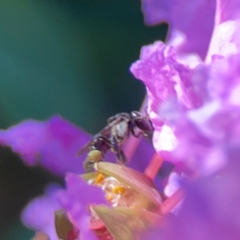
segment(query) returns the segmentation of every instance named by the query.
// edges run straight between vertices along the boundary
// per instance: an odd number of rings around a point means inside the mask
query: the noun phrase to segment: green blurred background
[[[144,26],[140,0],[23,0],[0,0],[0,128],[6,128],[27,118],[46,119],[57,113],[88,131],[94,133],[104,126],[106,118],[118,112],[136,110],[141,104],[145,91],[142,83],[134,79],[129,70],[131,63],[138,59],[141,46],[159,39],[163,40],[166,36],[167,26],[148,27]],[[9,240],[30,239],[34,233],[26,229],[19,223],[19,215],[21,210],[31,198],[42,193],[43,189],[47,182],[55,180],[61,182],[62,180],[52,176],[43,170],[37,168],[29,169],[22,164],[19,158],[8,149],[0,149],[0,239]]]

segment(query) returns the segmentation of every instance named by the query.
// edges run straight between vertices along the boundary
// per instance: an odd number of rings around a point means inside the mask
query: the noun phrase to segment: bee
[[[81,155],[86,151],[88,151],[87,157],[84,163],[84,167],[87,173],[88,172],[92,171],[94,163],[99,162],[103,160],[104,156],[108,151],[112,151],[116,155],[116,159],[118,163],[126,163],[126,159],[123,151],[121,147],[126,141],[131,134],[137,138],[142,136],[150,140],[152,139],[153,129],[152,123],[148,116],[144,116],[141,112],[135,111],[130,112],[132,113],[119,113],[111,117],[107,121],[107,126],[100,131],[100,132],[93,136],[92,140],[86,144],[81,148],[77,154],[77,156]]]

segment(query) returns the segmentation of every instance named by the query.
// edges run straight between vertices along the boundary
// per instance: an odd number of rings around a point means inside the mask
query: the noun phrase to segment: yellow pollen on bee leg
[[[105,177],[103,174],[99,173],[98,173],[96,177],[94,182],[95,184],[99,184],[103,182],[102,181],[106,178]]]
[[[91,150],[88,154],[87,158],[91,161],[93,162],[97,162],[101,161],[103,156],[102,157],[102,152],[98,150]]]
[[[125,188],[122,186],[115,186],[112,190],[113,193],[116,194],[120,194],[121,195],[125,193]]]

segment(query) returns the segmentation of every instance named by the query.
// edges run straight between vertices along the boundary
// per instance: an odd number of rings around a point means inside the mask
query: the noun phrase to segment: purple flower
[[[193,108],[201,104],[201,99],[198,99],[194,91],[193,86],[191,82],[190,68],[182,64],[177,60],[176,53],[173,47],[167,46],[163,43],[159,41],[154,43],[153,45],[146,46],[141,49],[140,60],[136,61],[131,67],[131,70],[135,77],[143,81],[146,86],[149,99],[148,106],[149,113],[152,121],[155,128],[163,122],[158,115],[160,109],[160,105],[164,102],[169,100],[176,99],[186,108]]]
[[[184,59],[177,54],[173,47],[164,44],[160,42],[156,42],[152,45],[143,47],[140,55],[140,59],[131,66],[131,70],[135,77],[141,80],[145,83],[148,95],[148,112],[155,129],[153,140],[154,147],[164,158],[177,164],[183,163],[184,168],[206,174],[211,173],[222,167],[227,163],[227,159],[225,155],[226,148],[234,144],[239,144],[239,140],[238,136],[239,130],[238,122],[239,116],[239,105],[240,101],[238,92],[240,87],[239,77],[239,25],[236,13],[238,10],[234,9],[234,17],[230,16],[229,11],[238,3],[234,1],[230,4],[224,4],[224,1],[220,1],[216,13],[216,24],[207,57],[206,63],[200,63],[194,66],[187,65],[188,61],[183,61]],[[156,2],[145,1],[150,5]]]
[[[170,37],[173,30],[174,31],[180,31],[184,36],[185,40],[180,49],[181,52],[196,53],[204,59],[207,52],[213,29],[215,15],[216,1],[202,0],[196,0],[192,1],[184,0],[142,0],[142,10],[144,14],[145,23],[151,25],[157,24],[164,21],[170,23]]]
[[[180,207],[183,197],[178,176],[173,174],[169,177],[168,185],[158,182],[159,189],[166,189],[163,199],[157,192],[148,174],[144,175],[137,172],[118,165],[102,163],[95,164],[95,170],[100,172],[91,180],[100,187],[90,185],[75,173],[81,173],[83,156],[78,159],[75,154],[83,144],[89,141],[91,137],[59,117],[54,117],[46,122],[26,121],[6,131],[0,131],[0,144],[11,147],[14,152],[20,154],[26,164],[33,166],[39,164],[56,174],[63,175],[68,172],[66,179],[66,189],[55,189],[47,190],[45,195],[31,202],[22,214],[22,219],[27,226],[46,233],[53,239],[58,239],[54,230],[53,211],[62,208],[79,235],[78,239],[96,239],[91,228],[91,221],[98,220],[107,221],[106,226],[114,237],[120,230],[110,231],[111,219],[121,218],[121,211],[125,212],[124,217],[129,220],[126,214],[137,213],[139,209],[152,214],[158,219],[157,210],[166,215],[178,205],[176,216],[164,218],[162,226],[154,231],[149,230],[147,239],[177,240],[204,239],[234,240],[240,238],[239,210],[240,194],[239,179],[240,111],[240,73],[239,69],[240,61],[239,15],[240,6],[237,0],[233,0],[227,3],[223,0],[216,1],[200,0],[193,1],[181,0],[142,0],[142,6],[147,24],[156,24],[164,20],[169,21],[171,33],[179,34],[172,42],[183,36],[184,42],[176,47],[158,41],[151,45],[142,48],[139,60],[131,66],[132,73],[146,85],[148,100],[148,112],[154,127],[153,146],[159,154],[176,165],[176,172],[185,172],[187,178],[193,173],[201,177],[193,183],[182,181],[186,192],[186,198]],[[134,168],[143,172],[154,152],[151,146],[142,141],[130,164]],[[163,160],[156,154],[148,171],[156,173]],[[205,62],[199,60],[192,62],[192,56],[182,55],[183,52],[199,54],[203,58],[207,55]],[[108,205],[109,201],[116,212],[107,207],[90,207],[90,205],[99,204]],[[113,161],[114,156],[107,155],[105,159]],[[127,225],[127,230],[136,228]],[[144,179],[144,183],[139,180]]]
[[[218,0],[217,4],[218,4],[217,8],[218,7],[216,15],[217,15],[218,22],[220,23],[225,21],[234,19],[238,17],[239,10],[240,6],[240,2],[237,0],[226,1],[222,0]]]

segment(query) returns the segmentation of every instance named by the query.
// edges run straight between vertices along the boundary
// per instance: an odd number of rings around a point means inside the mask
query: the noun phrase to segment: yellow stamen
[[[122,186],[115,186],[112,190],[113,193],[116,194],[121,194],[121,195],[125,193],[125,188]]]
[[[112,194],[108,194],[107,193],[106,198],[108,201],[112,201],[113,199],[113,198]]]
[[[97,184],[101,184],[102,182],[105,178],[105,176],[103,174],[99,173],[98,173],[95,179],[94,183]]]

